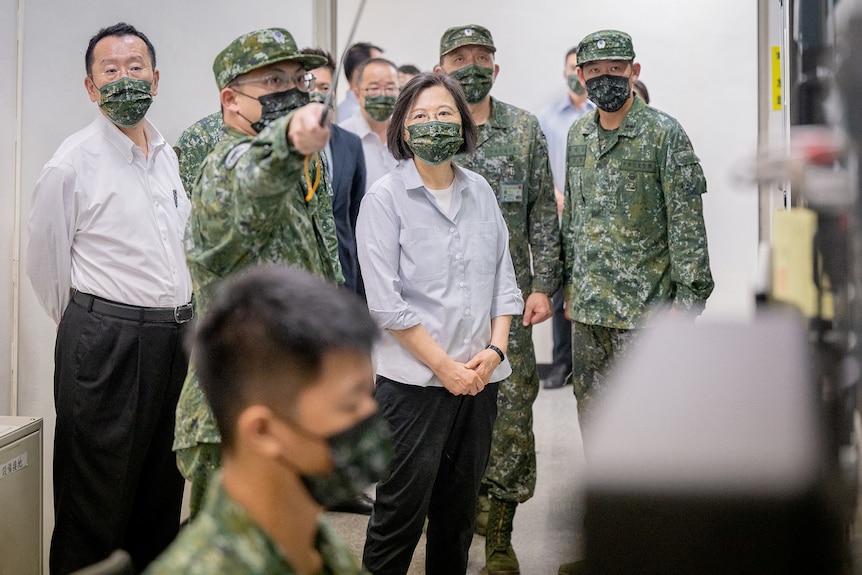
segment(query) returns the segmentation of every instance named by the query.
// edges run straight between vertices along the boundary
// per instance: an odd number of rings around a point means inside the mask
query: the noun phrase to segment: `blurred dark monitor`
[[[586,573],[608,575],[670,574],[705,575],[806,573],[824,575],[843,572],[844,536],[836,491],[827,460],[817,389],[810,375],[807,333],[802,318],[794,315],[758,317],[752,324],[718,325],[670,321],[645,329],[633,352],[610,375],[611,392],[585,433],[587,461],[584,527]]]

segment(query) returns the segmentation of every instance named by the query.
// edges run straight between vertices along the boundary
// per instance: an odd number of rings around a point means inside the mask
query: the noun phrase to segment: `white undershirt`
[[[436,190],[426,187],[431,194],[435,199],[442,212],[448,216],[450,211],[454,185],[454,178],[453,181],[447,188],[440,190]]]

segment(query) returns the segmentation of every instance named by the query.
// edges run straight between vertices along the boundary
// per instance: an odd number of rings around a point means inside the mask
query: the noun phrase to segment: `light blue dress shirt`
[[[403,330],[421,324],[438,344],[456,361],[466,362],[490,342],[492,317],[522,314],[524,303],[517,285],[508,245],[509,234],[494,193],[484,178],[474,172],[455,166],[455,178],[449,215],[443,213],[431,193],[426,189],[413,161],[407,160],[377,182],[367,193],[361,205],[356,232],[359,258],[369,310],[384,332],[374,354],[377,374],[398,382],[421,386],[443,386],[431,370],[402,346],[388,330]],[[508,358],[492,373],[491,382],[501,381],[511,374]]]
[[[538,115],[539,122],[547,140],[549,155],[549,159],[555,187],[562,193],[565,187],[566,151],[568,134],[572,125],[582,116],[596,107],[590,100],[586,100],[583,109],[579,110],[573,105],[567,91],[566,97],[556,101],[541,111]]]

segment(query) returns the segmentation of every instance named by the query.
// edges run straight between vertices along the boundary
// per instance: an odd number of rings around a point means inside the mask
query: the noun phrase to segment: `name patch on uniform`
[[[567,150],[567,165],[581,167],[585,165],[587,149],[587,145],[577,145],[573,146],[569,146]]]
[[[621,169],[625,171],[643,172],[650,173],[656,173],[656,163],[652,161],[622,160],[621,163]]]
[[[244,142],[233,148],[228,154],[225,160],[225,167],[230,170],[234,168],[243,154],[251,148],[252,144],[249,142]]]
[[[500,201],[505,203],[522,202],[523,198],[523,184],[518,182],[503,182],[500,186]]]
[[[516,145],[507,145],[505,146],[498,146],[490,147],[486,149],[485,154],[487,157],[504,156],[518,155],[522,150]]]

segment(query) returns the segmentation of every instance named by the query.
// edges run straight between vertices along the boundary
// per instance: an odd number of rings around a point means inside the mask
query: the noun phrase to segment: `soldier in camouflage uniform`
[[[323,65],[324,58],[300,53],[287,29],[264,29],[240,36],[216,57],[213,68],[220,92],[225,125],[225,135],[204,162],[192,194],[192,210],[186,234],[187,256],[197,307],[202,316],[207,310],[213,283],[250,265],[265,263],[290,264],[343,284],[329,192],[329,183],[322,154],[330,129],[319,126],[322,104],[308,104],[309,83],[305,79],[305,71]],[[220,455],[220,435],[191,365],[178,405],[174,448],[181,473],[192,482],[191,512],[195,513],[200,506],[210,474],[218,467]]]
[[[478,127],[477,149],[471,156],[456,156],[455,162],[482,175],[495,191],[510,234],[510,249],[518,284],[525,297],[524,316],[513,318],[510,329],[508,355],[514,372],[499,388],[497,419],[494,426],[491,453],[483,484],[477,527],[481,533],[482,524],[487,523],[486,546],[486,564],[489,574],[518,574],[519,566],[511,541],[512,522],[517,505],[534,495],[536,468],[532,407],[539,390],[539,379],[532,340],[532,325],[548,319],[552,314],[549,296],[560,286],[560,234],[546,141],[536,117],[526,111],[493,98],[488,94],[499,69],[494,60],[496,49],[490,32],[484,26],[468,25],[448,29],[441,37],[439,70],[458,79],[464,89],[472,116]]]
[[[224,124],[221,110],[199,120],[187,128],[180,136],[174,148],[179,160],[179,170],[183,186],[190,198],[201,165],[208,154],[214,149],[224,132]]]
[[[592,409],[605,392],[605,374],[610,363],[624,355],[637,336],[637,329],[660,309],[671,309],[670,313],[700,314],[714,286],[710,269],[701,197],[706,191],[706,182],[699,161],[683,128],[670,116],[646,105],[631,89],[640,72],[629,34],[606,29],[586,36],[577,47],[578,75],[598,109],[583,116],[568,133],[565,201],[562,228],[563,235],[564,287],[568,314],[572,322],[573,380],[582,432],[587,432]],[[580,564],[561,565],[560,574],[583,572]]]
[[[203,387],[221,431],[224,449],[224,468],[213,477],[203,509],[147,571],[145,575],[252,575],[325,573],[331,575],[366,575],[351,550],[322,519],[324,507],[342,499],[352,499],[385,471],[391,458],[392,437],[373,400],[374,381],[370,353],[378,331],[360,299],[299,269],[282,266],[261,266],[227,280],[210,301],[209,309],[196,330],[194,354]]]

